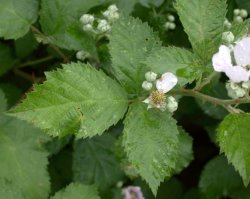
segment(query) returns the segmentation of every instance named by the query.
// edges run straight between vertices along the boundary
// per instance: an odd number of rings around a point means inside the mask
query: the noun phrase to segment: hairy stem
[[[18,68],[21,68],[29,66],[37,65],[38,64],[52,60],[54,58],[52,56],[48,56],[48,57],[43,58],[31,61],[29,61],[25,63],[19,65]]]
[[[63,58],[64,62],[64,63],[68,63],[69,61],[68,57],[65,55],[64,54],[57,46],[50,44],[49,46],[55,50],[58,54],[59,56]],[[33,26],[31,26],[31,30],[36,33],[40,35],[44,40],[48,42],[48,38],[39,30],[35,27]]]

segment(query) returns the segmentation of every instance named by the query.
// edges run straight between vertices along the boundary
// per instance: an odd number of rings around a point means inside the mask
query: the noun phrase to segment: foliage
[[[250,81],[249,64],[250,48],[248,44],[250,24],[247,11],[250,12],[250,2],[245,0],[77,0],[12,0],[6,1],[0,0],[0,154],[0,198],[9,199],[15,198],[26,199],[88,199],[128,199],[127,194],[141,194],[148,199],[161,199],[216,198],[249,199],[250,161],[249,108]],[[249,78],[245,81],[233,81],[231,77],[239,75],[241,71]],[[232,70],[233,74],[227,74],[226,67]],[[231,61],[230,50],[235,53]]]

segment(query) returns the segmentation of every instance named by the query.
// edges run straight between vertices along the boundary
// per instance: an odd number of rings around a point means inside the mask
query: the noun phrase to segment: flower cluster
[[[226,85],[227,91],[228,89],[228,94],[230,97],[235,99],[238,98],[246,96],[249,94],[250,82],[250,73],[249,69],[250,63],[250,37],[246,37],[241,40],[237,42],[233,45],[234,44],[230,44],[230,46],[222,45],[220,46],[219,50],[220,51],[213,55],[212,61],[213,67],[215,71],[220,72],[224,72],[229,79],[229,81]]]
[[[146,98],[143,102],[147,104],[148,104],[148,109],[153,108],[157,108],[163,111],[167,110],[172,113],[177,110],[178,106],[178,104],[174,97],[170,96],[165,96],[165,94],[171,90],[177,83],[178,79],[177,78],[173,73],[167,72],[162,75],[160,79],[157,79],[157,74],[153,72],[150,71],[145,74],[145,79],[147,80],[142,83],[142,88],[147,91],[150,91],[150,94],[148,98]]]
[[[167,31],[170,30],[174,30],[176,28],[176,24],[174,23],[175,19],[175,17],[174,16],[170,14],[171,15],[168,15],[167,19],[168,19],[166,23],[165,22],[164,26]]]
[[[97,34],[104,34],[110,31],[112,23],[118,19],[119,19],[119,14],[118,9],[115,4],[111,5],[102,13],[104,17],[105,18],[101,19],[97,18],[92,15],[88,14],[85,14],[81,16],[80,21],[81,22],[83,26],[83,30],[87,32],[91,32]]]
[[[124,199],[144,199],[144,197],[142,193],[141,188],[137,186],[129,186],[123,189],[123,191],[124,197],[125,195]]]
[[[234,17],[233,21],[236,23],[242,23],[244,20],[245,19],[247,18],[248,14],[247,10],[243,9],[234,9]],[[226,18],[224,22],[224,25],[225,29],[230,30],[232,26],[232,23]]]

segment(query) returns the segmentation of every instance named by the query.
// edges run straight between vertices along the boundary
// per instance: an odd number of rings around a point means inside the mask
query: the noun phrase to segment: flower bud
[[[100,33],[104,33],[107,32],[111,30],[111,26],[108,24],[107,20],[99,20],[98,27],[97,25],[97,29]]]
[[[240,15],[242,18],[246,18],[248,15],[248,14],[247,10],[243,9],[240,10]]]
[[[151,90],[153,86],[153,84],[151,82],[145,81],[142,83],[142,88],[147,91]]]
[[[224,22],[224,27],[229,30],[230,28],[231,30],[232,25],[228,20],[227,18]]]
[[[232,32],[228,31],[227,32],[223,32],[222,37],[222,41],[227,44],[229,44],[233,43],[233,42],[235,38]]]
[[[226,84],[226,88],[228,92],[228,96],[234,99],[237,99],[245,96],[246,94],[246,90],[242,88],[237,84],[232,82],[227,82]]]
[[[243,22],[243,18],[240,16],[236,16],[234,19],[235,22],[238,23],[242,23]]]
[[[152,82],[156,80],[157,76],[157,74],[151,71],[150,71],[146,73],[145,74],[145,79],[150,82]]]
[[[86,31],[92,31],[93,30],[93,26],[91,24],[87,24],[83,26],[83,30]]]
[[[173,15],[169,15],[168,17],[168,21],[173,22],[175,21],[175,17]]]
[[[234,11],[233,11],[235,16],[236,16],[240,15],[240,10],[238,9],[234,9]]]
[[[85,61],[84,60],[86,57],[86,52],[82,50],[80,52],[79,50],[76,54],[76,58],[79,60]]]
[[[172,30],[174,30],[176,27],[175,23],[171,22],[169,25],[169,29]]]
[[[82,15],[80,19],[81,23],[85,25],[88,24],[93,24],[94,20],[94,16],[89,14],[86,14]]]
[[[166,107],[168,111],[172,113],[176,111],[178,107],[178,104],[174,97],[170,96],[167,98],[167,102]]]
[[[164,25],[165,29],[167,30],[171,29],[169,27],[171,23],[172,22],[166,22]]]
[[[242,85],[242,87],[246,89],[250,89],[250,81],[246,81],[248,82],[243,82]]]
[[[117,6],[114,4],[113,4],[109,6],[107,10],[111,11],[112,12],[117,12],[118,10]]]

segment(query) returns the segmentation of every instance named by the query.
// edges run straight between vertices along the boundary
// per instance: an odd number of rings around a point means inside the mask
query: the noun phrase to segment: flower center
[[[150,96],[153,103],[157,105],[159,105],[165,102],[166,101],[166,97],[163,92],[161,92],[157,90],[152,92],[151,92]]]

